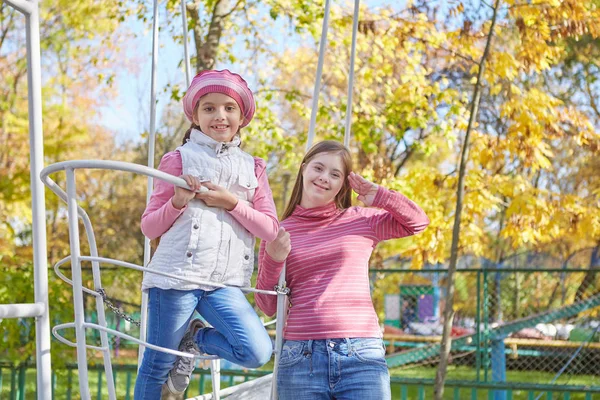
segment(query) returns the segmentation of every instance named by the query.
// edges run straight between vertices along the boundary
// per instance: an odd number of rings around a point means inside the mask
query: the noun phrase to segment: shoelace
[[[189,375],[193,372],[195,364],[195,359],[193,358],[181,357],[178,362],[176,372],[178,374]]]
[[[189,375],[193,372],[195,365],[195,358],[184,357],[180,357],[177,364],[176,373],[181,374]],[[186,347],[186,352],[194,354],[198,354],[197,350],[191,345]]]

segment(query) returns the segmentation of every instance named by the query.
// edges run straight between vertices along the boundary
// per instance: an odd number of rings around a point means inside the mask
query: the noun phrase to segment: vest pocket
[[[258,181],[253,172],[241,171],[238,176],[237,182],[232,185],[231,190],[234,195],[240,199],[251,202],[253,199],[255,191],[258,186]]]
[[[241,173],[239,176],[238,182],[240,187],[247,190],[255,190],[258,185],[258,181],[254,174],[247,174]]]

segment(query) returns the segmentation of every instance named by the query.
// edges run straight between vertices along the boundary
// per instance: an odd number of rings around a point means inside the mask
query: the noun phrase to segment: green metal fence
[[[559,269],[490,267],[485,266],[476,268],[463,268],[456,272],[455,316],[453,342],[447,380],[446,398],[499,399],[586,399],[600,397],[600,296],[600,272],[586,269]],[[388,347],[388,361],[394,385],[404,385],[394,398],[432,398],[433,379],[439,358],[441,327],[447,270],[439,268],[418,270],[372,270],[372,281],[375,291],[374,302],[381,318],[387,325],[384,338]],[[380,292],[385,292],[384,298],[376,297]]]
[[[537,399],[550,400],[600,400],[600,387],[592,388],[584,386],[564,385],[559,387],[555,385],[529,384],[518,384],[480,383],[469,381],[446,381],[444,399],[461,400],[467,399],[476,400],[494,400],[500,398],[510,400],[533,400]],[[391,380],[392,390],[392,398],[402,400],[428,400],[433,398],[433,388],[430,381],[417,379],[409,380],[392,376]]]
[[[0,399],[17,400],[36,399],[36,386],[35,365],[15,365],[8,363],[0,363]],[[52,373],[52,399],[73,400],[80,398],[79,391],[77,365],[69,364],[63,369]],[[113,371],[118,399],[132,400],[137,372],[137,365],[113,365]],[[271,371],[245,370],[221,370],[222,379],[221,386],[223,388],[269,374]],[[89,365],[90,390],[93,399],[99,400],[107,397],[104,370],[102,365]],[[196,369],[192,377],[192,381],[186,393],[187,397],[211,392],[212,388],[210,370]]]

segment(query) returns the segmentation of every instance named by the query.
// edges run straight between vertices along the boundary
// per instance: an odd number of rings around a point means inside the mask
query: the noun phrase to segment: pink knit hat
[[[207,94],[216,92],[224,94],[233,98],[240,107],[244,119],[241,125],[243,127],[249,124],[255,112],[255,101],[253,95],[246,82],[240,75],[233,73],[228,70],[206,70],[197,74],[193,79],[186,93],[183,98],[183,107],[187,118],[192,122],[194,109],[201,97]]]

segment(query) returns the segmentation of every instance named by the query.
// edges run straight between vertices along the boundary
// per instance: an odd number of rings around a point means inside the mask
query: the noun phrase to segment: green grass
[[[507,382],[538,384],[550,384],[555,377],[555,373],[544,372],[540,371],[512,371],[510,370],[506,372],[506,378]],[[414,368],[402,369],[398,368],[390,369],[390,375],[405,378],[435,379],[436,367],[416,367]],[[574,375],[566,373],[557,380],[556,384],[561,385],[593,385],[600,386],[600,377],[591,375]],[[476,371],[472,368],[461,366],[449,366],[447,372],[447,379],[461,381],[476,380]],[[480,381],[485,380],[482,372],[480,376]],[[489,382],[491,379],[491,371],[488,377]]]
[[[510,371],[506,373],[508,382],[524,384],[550,384],[554,377],[554,373],[535,371]],[[436,367],[417,367],[404,369],[397,368],[389,370],[391,376],[410,379],[435,379]],[[457,388],[457,393],[453,387],[446,387],[444,394],[444,399],[483,399],[487,400],[492,393],[485,389],[478,389],[474,395],[471,389]],[[557,380],[556,385],[569,385],[600,386],[600,377],[591,375],[572,375],[566,374]],[[474,368],[449,366],[447,373],[447,380],[458,381],[476,381],[476,374]],[[540,393],[535,391],[532,398],[527,391],[513,391],[513,400],[523,400],[536,399]],[[419,388],[415,385],[410,385],[404,389],[406,393],[406,399],[419,399],[418,394]],[[392,399],[402,399],[402,388],[398,385],[392,385]],[[427,386],[424,390],[423,399],[433,399],[433,394],[432,386]],[[570,400],[586,400],[585,394],[571,393]],[[555,400],[564,398],[563,394],[556,392],[551,398]],[[593,394],[590,400],[600,400],[600,394]],[[544,393],[540,400],[549,400],[548,394]],[[483,374],[480,374],[480,381],[483,381]],[[490,374],[488,381],[492,380]]]

